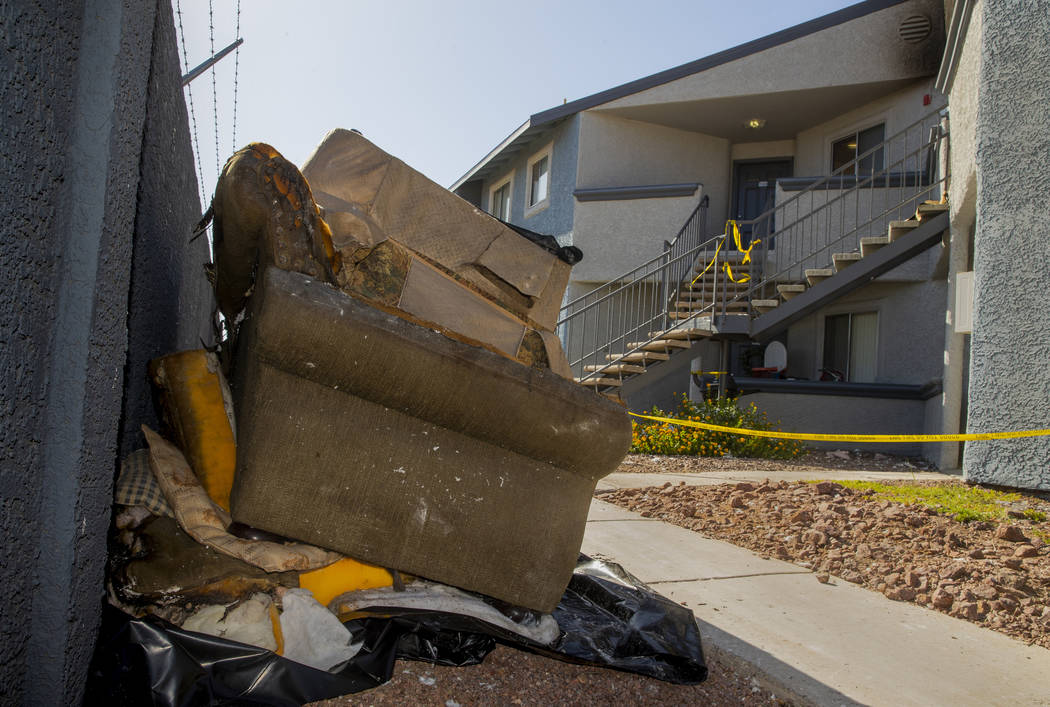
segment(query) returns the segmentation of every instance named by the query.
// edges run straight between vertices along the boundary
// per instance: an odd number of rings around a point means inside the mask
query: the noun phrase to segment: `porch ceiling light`
[[[762,118],[750,118],[745,124],[748,128],[756,130],[762,128],[766,124],[766,120]]]

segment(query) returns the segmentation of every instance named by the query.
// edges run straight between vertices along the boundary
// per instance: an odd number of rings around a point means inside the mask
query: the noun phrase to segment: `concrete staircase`
[[[628,343],[624,352],[606,354],[606,363],[586,365],[583,369],[589,376],[576,379],[579,383],[616,399],[625,385],[657,368],[667,369],[674,362],[680,364],[695,357],[692,348],[702,341],[727,339],[760,341],[781,331],[795,321],[877,277],[937,243],[947,226],[947,203],[928,201],[920,204],[910,219],[890,222],[885,236],[861,237],[856,251],[831,253],[829,267],[804,269],[804,282],[756,282],[759,278],[755,262],[744,263],[740,252],[719,253],[714,266],[708,268],[712,256],[698,258],[689,280],[682,283],[668,314],[668,319],[681,324],[661,331],[649,332],[649,340]],[[723,263],[728,263],[734,278],[729,277]]]

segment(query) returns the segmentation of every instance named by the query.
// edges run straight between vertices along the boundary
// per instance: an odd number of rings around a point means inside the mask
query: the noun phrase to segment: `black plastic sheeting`
[[[553,615],[563,634],[550,646],[540,645],[473,617],[454,614],[375,607],[366,612],[371,616],[346,622],[355,639],[364,643],[356,657],[332,673],[318,670],[280,657],[273,652],[224,639],[187,631],[155,617],[136,619],[108,605],[104,612],[102,629],[89,677],[85,704],[230,705],[295,705],[370,689],[390,679],[396,659],[411,659],[456,666],[480,663],[498,642],[556,658],[629,671],[680,684],[697,684],[707,676],[698,626],[691,611],[655,593],[617,565],[582,556],[569,585]]]

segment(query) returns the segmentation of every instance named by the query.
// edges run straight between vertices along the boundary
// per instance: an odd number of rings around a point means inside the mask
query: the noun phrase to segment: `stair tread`
[[[779,293],[783,293],[788,292],[795,293],[799,293],[803,292],[807,289],[806,285],[802,284],[781,284],[776,286]]]
[[[679,348],[681,349],[690,348],[692,344],[687,341],[675,339],[663,339],[658,339],[646,342],[631,342],[626,345],[629,349],[641,348],[644,350],[658,350],[670,348]]]
[[[586,378],[588,379],[574,378],[575,382],[581,385],[598,387],[601,386],[613,386],[618,387],[623,385],[623,382],[619,378],[598,377]]]
[[[667,340],[676,340],[681,341],[696,338],[705,338],[711,336],[712,332],[708,329],[694,328],[683,328],[681,329],[673,329],[656,332],[648,332],[651,337],[659,336]]]
[[[668,313],[669,318],[677,320],[682,319],[688,319],[696,316],[697,312],[683,311],[673,310]]]
[[[886,245],[890,244],[893,240],[890,235],[884,236],[862,237],[860,240],[861,255],[865,257]]]
[[[675,310],[693,313],[702,312],[712,307],[712,303],[698,303],[694,304],[687,302],[677,302]],[[730,309],[737,309],[746,308],[748,302],[744,299],[739,300],[725,302],[725,308]],[[717,304],[721,307],[721,301]]]
[[[737,284],[733,283],[728,285],[720,285],[716,288],[709,284],[705,285],[689,286],[683,287],[678,296],[683,297],[709,296],[714,290],[720,292],[724,290],[734,292],[742,292],[748,289],[750,283],[741,283]]]
[[[671,355],[657,352],[642,351],[626,354],[609,354],[605,358],[610,361],[619,361],[629,363],[640,361],[644,362],[649,361],[664,361],[669,359]]]
[[[816,269],[805,269],[805,276],[808,283],[812,286],[834,275],[835,271],[830,268],[820,268]]]
[[[927,202],[918,206],[916,212],[916,216],[921,220],[928,216],[936,215],[947,211],[949,207],[948,203],[940,202]]]
[[[911,219],[906,220],[898,220],[890,221],[889,226],[890,229],[900,228],[905,229],[917,228],[920,224],[919,220]]]
[[[755,307],[776,307],[780,305],[780,301],[775,299],[755,299],[751,301],[751,305]]]
[[[627,363],[611,363],[602,365],[588,365],[584,366],[584,370],[588,372],[597,372],[611,374],[636,374],[645,372],[645,367]]]

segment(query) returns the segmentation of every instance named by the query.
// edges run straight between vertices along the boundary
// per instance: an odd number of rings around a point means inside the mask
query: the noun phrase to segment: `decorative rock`
[[[1028,542],[1029,539],[1019,527],[1011,525],[1002,525],[995,531],[995,537],[1010,542]]]
[[[967,555],[972,559],[981,559],[985,558],[985,554],[979,547],[970,551]]]
[[[814,487],[817,494],[824,495],[830,495],[838,492],[843,488],[841,485],[831,482],[818,482]]]
[[[792,523],[808,523],[812,521],[812,516],[810,512],[805,510],[800,510],[792,514],[789,520]]]
[[[746,492],[753,491],[755,488],[754,484],[747,482],[740,482],[735,485],[735,489],[739,491],[744,491]]]
[[[856,584],[859,584],[863,582],[863,576],[859,572],[852,570],[846,570],[841,573],[840,577],[845,581]]]
[[[826,573],[816,573],[815,577],[817,581],[823,584],[828,584],[830,580],[830,576]]]
[[[947,609],[951,607],[955,600],[955,596],[941,588],[935,590],[931,598],[931,602],[934,607],[942,609]]]
[[[735,495],[730,497],[729,504],[731,508],[745,508],[746,504],[744,500],[741,496]]]
[[[1038,556],[1038,549],[1030,545],[1018,547],[1015,551],[1014,557],[1019,558],[1026,558]]]
[[[803,534],[803,540],[819,547],[827,544],[827,538],[826,534],[818,530],[810,530]]]

